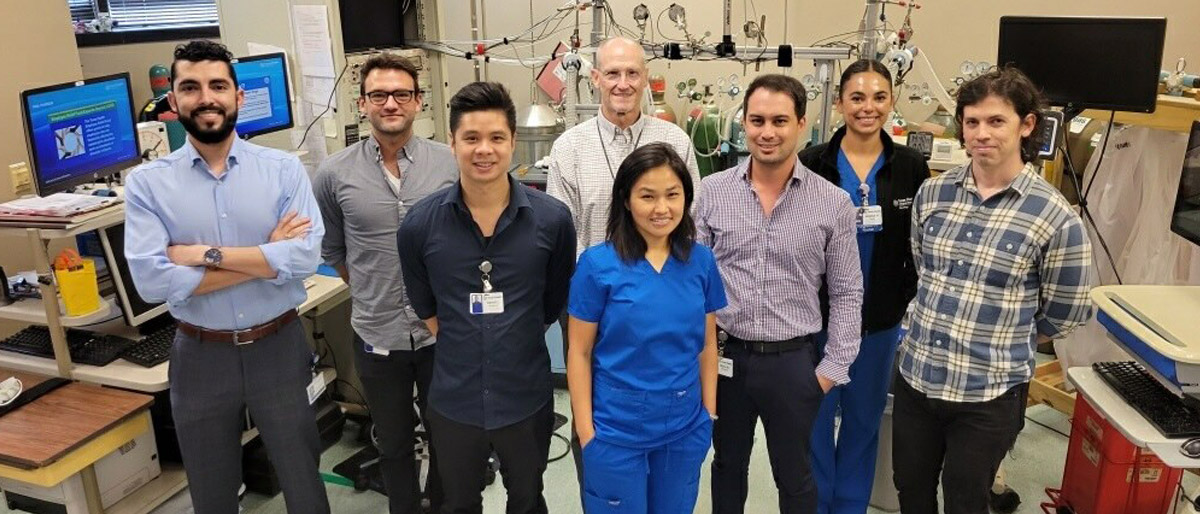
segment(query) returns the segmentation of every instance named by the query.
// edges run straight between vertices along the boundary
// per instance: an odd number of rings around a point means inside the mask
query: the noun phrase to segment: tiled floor
[[[1023,502],[1017,513],[1042,513],[1037,504],[1045,499],[1044,487],[1059,485],[1066,453],[1066,439],[1061,433],[1069,433],[1069,421],[1060,413],[1041,405],[1029,409],[1027,424],[1012,455],[1006,462],[1009,484],[1021,494]],[[549,464],[545,477],[546,483],[545,494],[551,513],[580,513],[574,466],[569,456]],[[761,513],[777,512],[777,499],[766,455],[761,425],[750,473],[750,494],[746,512]],[[387,504],[382,496],[373,492],[357,492],[350,488],[337,485],[327,485],[334,513],[384,512]],[[270,498],[250,493],[243,502],[244,512],[258,514],[285,513],[282,496]],[[323,454],[322,470],[327,471],[360,448],[352,443],[353,431],[348,429],[345,440]],[[504,488],[498,481],[484,492],[484,513],[504,513]],[[710,513],[707,463],[695,512]],[[565,391],[556,391],[556,412],[569,414],[568,397]],[[180,513],[186,501],[162,506],[157,513]],[[566,445],[557,438],[552,442],[551,455],[556,456],[566,451]],[[886,512],[871,508],[871,514]],[[559,432],[566,436],[568,430],[564,427]]]
[[[1071,427],[1063,414],[1043,406],[1029,408],[1027,422],[1014,451],[1005,463],[1009,485],[1021,494],[1022,502],[1017,512],[1023,514],[1041,514],[1039,503],[1045,500],[1044,488],[1060,484],[1066,452],[1066,435]],[[573,461],[567,456],[549,464],[545,477],[545,495],[551,513],[577,513],[581,511]],[[746,513],[777,513],[777,499],[766,454],[760,425],[750,472],[750,492]],[[374,492],[358,492],[347,486],[326,484],[333,513],[386,513],[386,498]],[[359,450],[361,445],[354,442],[357,426],[349,422],[343,440],[322,455],[321,471],[330,473],[333,467]],[[242,503],[244,514],[270,514],[286,512],[282,495],[270,497],[249,493]],[[484,513],[504,513],[505,492],[498,480],[484,492]],[[185,491],[155,510],[155,514],[178,514],[191,512],[190,502]],[[708,466],[706,462],[696,512],[709,513]],[[560,390],[555,393],[556,412],[569,415],[569,399],[565,391]],[[560,439],[554,438],[550,452],[552,457],[565,454],[567,445]],[[1185,482],[1189,491],[1196,491],[1197,481],[1189,474]],[[873,514],[887,512],[873,508],[868,511]],[[564,427],[558,432],[565,436],[569,431]],[[8,512],[1,505],[0,512]]]

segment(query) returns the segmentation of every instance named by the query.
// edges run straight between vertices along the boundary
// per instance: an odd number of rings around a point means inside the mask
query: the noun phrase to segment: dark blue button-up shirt
[[[406,290],[413,309],[421,319],[438,318],[437,349],[430,395],[430,406],[453,421],[492,430],[525,420],[552,400],[550,364],[544,336],[546,326],[556,321],[565,305],[569,281],[574,268],[576,236],[568,207],[552,197],[510,180],[510,202],[499,218],[493,235],[486,241],[463,200],[459,183],[427,196],[413,207],[398,230],[397,241]],[[481,262],[491,262],[490,282],[494,292],[504,293],[504,311],[497,314],[470,315],[469,294],[482,292]]]

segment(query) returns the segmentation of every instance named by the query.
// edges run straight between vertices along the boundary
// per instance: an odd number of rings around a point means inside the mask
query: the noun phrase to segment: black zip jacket
[[[880,132],[886,160],[876,175],[876,192],[879,204],[882,208],[883,230],[875,234],[874,248],[863,305],[863,335],[889,328],[901,322],[908,304],[916,294],[917,280],[910,243],[911,221],[911,207],[916,193],[922,182],[930,176],[928,165],[921,153],[907,146],[894,144],[890,136]],[[813,146],[799,152],[799,159],[806,167],[840,187],[840,174],[837,167],[840,144],[847,130],[844,126],[836,132],[828,143]],[[828,295],[823,287],[820,293],[824,316],[828,318]]]

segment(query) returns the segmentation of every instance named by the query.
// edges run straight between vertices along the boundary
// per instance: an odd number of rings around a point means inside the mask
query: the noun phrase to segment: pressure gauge
[[[817,83],[815,77],[811,74],[806,74],[802,79],[802,83],[805,87],[810,89],[815,87]]]
[[[992,70],[993,66],[989,63],[985,61],[981,61],[976,64],[976,74],[981,75],[988,72]]]
[[[640,4],[634,8],[633,14],[633,18],[638,24],[639,26],[643,26],[650,17],[650,12],[645,4]]]
[[[686,27],[686,12],[683,6],[674,3],[668,7],[668,18],[676,24],[676,27],[682,30]]]
[[[970,77],[975,74],[976,66],[972,62],[968,61],[964,61],[960,67],[960,73],[964,76]]]
[[[168,155],[171,151],[169,141],[164,123],[152,121],[138,123],[138,139],[139,145],[145,159],[152,160]]]

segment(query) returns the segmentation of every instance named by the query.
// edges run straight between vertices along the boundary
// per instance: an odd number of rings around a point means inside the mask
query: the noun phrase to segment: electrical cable
[[[1105,156],[1105,151],[1109,141],[1115,117],[1115,111],[1110,111],[1110,116],[1103,140],[1101,152],[1094,172],[1084,191],[1084,198],[1090,195],[1091,189],[1095,182],[1096,177],[1101,168],[1100,166],[1102,163]]]
[[[1105,239],[1101,233],[1099,228],[1091,214],[1085,194],[1082,189],[1067,146],[1064,141],[1060,146],[1064,154],[1064,162],[1065,170],[1072,180],[1079,200],[1080,211],[1083,215],[1084,220],[1092,226],[1097,239],[1100,243],[1109,263],[1118,284],[1124,284],[1116,267],[1114,259]],[[1093,263],[1098,270],[1100,266],[1098,261],[1096,252],[1092,251],[1092,257]]]
[[[1069,435],[1057,429],[1046,424],[1036,420],[1032,418],[1028,415],[1025,415],[1025,419],[1030,421],[1044,428],[1064,437],[1069,439]]]
[[[555,462],[564,458],[571,453],[571,444],[569,439],[562,435],[556,432],[552,432],[552,436],[562,441],[566,444],[566,450],[562,454],[552,457],[547,460],[547,463],[551,463]]]
[[[349,63],[347,62],[339,73],[332,86],[331,91],[324,110],[310,122],[304,131],[299,144],[296,148],[297,151],[302,148],[310,130],[332,107],[335,94],[343,76],[348,68]]]

